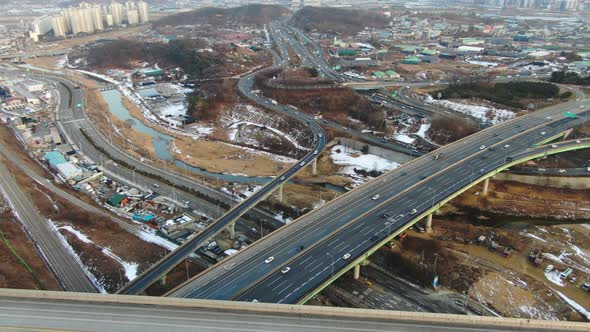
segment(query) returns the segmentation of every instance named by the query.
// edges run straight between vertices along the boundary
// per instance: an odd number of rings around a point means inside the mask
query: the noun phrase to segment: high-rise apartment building
[[[64,10],[58,15],[51,16],[47,15],[40,17],[32,22],[30,26],[30,35],[35,37],[43,35],[52,30],[57,37],[62,37],[68,34],[91,33],[104,30],[105,26],[109,27],[120,26],[125,23],[132,25],[149,22],[149,5],[142,0],[137,2],[127,1],[124,5],[115,1],[105,6],[83,2],[77,7],[71,7]]]
[[[110,4],[110,12],[113,17],[113,22],[115,26],[118,26],[122,24],[123,20],[123,5],[117,2],[114,2]]]
[[[149,22],[149,6],[146,2],[142,1],[139,1],[137,4],[137,8],[139,15],[139,21],[140,23],[144,23]]]
[[[55,15],[53,16],[52,17],[52,26],[54,34],[57,37],[64,37],[68,31],[65,17],[62,15]]]
[[[135,25],[139,23],[139,15],[137,9],[128,9],[126,12],[127,19],[127,23],[130,25]]]

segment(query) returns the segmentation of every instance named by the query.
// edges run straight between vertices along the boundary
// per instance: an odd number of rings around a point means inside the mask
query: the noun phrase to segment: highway
[[[564,110],[580,114],[588,108],[581,102],[572,102],[523,116],[479,132],[471,136],[439,149],[435,153],[444,153],[444,158],[434,161],[431,154],[421,157],[362,186],[337,198],[323,207],[313,211],[273,233],[265,239],[218,264],[168,294],[175,297],[182,297],[287,303],[296,303],[331,277],[332,264],[336,273],[388,237],[387,233],[394,234],[409,225],[415,218],[407,213],[415,208],[417,217],[436,203],[452,195],[459,189],[507,163],[506,158],[516,158],[519,154],[545,138],[588,120],[588,114],[584,112],[581,119],[562,118]],[[404,215],[386,226],[382,213],[393,216]],[[280,270],[287,265],[292,269],[284,275]],[[348,260],[341,259],[346,252],[352,256]],[[272,256],[273,262],[266,264],[265,259]],[[377,193],[380,197],[375,200],[371,199]],[[494,151],[488,150],[493,145]]]
[[[22,191],[11,171],[0,161],[0,189],[3,195],[9,202],[17,218],[23,225],[27,233],[40,252],[48,267],[53,273],[64,290],[68,291],[85,292],[96,292],[96,289],[85,273],[81,264],[66,247],[50,225],[48,220],[41,215],[34,204],[26,193]]]
[[[315,160],[327,143],[325,132],[312,118],[301,114],[288,106],[278,105],[271,100],[257,95],[253,93],[254,78],[257,72],[253,72],[241,79],[238,84],[239,89],[242,94],[259,105],[287,115],[305,124],[312,132],[314,145],[310,152],[284,172],[267,183],[248,198],[232,208],[226,213],[195,236],[191,238],[141,274],[118,291],[119,294],[138,294],[146,289],[196,250],[205,242],[233,223],[245,213],[267,197],[279,187],[285,183],[299,171]],[[275,57],[275,61],[280,61],[274,66],[282,66],[289,61]]]
[[[419,313],[410,312],[290,305],[277,305],[195,300],[167,299],[139,296],[127,296],[49,292],[3,289],[0,293],[0,331],[40,330],[45,331],[83,331],[92,332],[115,331],[128,332],[132,331],[153,332],[166,331],[170,332],[185,331],[282,331],[286,332],[299,331],[339,332],[344,331],[382,332],[409,332],[430,331],[434,332],[467,331],[489,332],[502,331],[587,331],[587,323],[499,318],[459,315]]]

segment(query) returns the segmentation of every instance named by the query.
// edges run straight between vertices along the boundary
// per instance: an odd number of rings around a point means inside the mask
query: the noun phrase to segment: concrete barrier
[[[476,329],[491,328],[511,330],[566,331],[588,331],[590,325],[586,323],[505,318],[444,314],[362,309],[293,305],[204,300],[184,299],[178,298],[118,295],[66,292],[5,289],[0,289],[0,297],[4,298],[28,300],[34,299],[39,300],[91,303],[142,305],[150,305],[162,307],[196,308],[215,311],[230,311],[255,314],[270,314],[320,318],[348,320],[352,319],[375,320],[393,323],[420,324],[433,324]]]
[[[502,181],[514,181],[527,184],[559,188],[576,189],[590,189],[590,177],[569,177],[565,176],[535,175],[516,174],[508,172],[504,172],[496,175],[495,179]]]

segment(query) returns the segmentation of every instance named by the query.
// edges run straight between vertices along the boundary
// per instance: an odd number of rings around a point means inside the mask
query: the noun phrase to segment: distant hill
[[[261,26],[268,23],[277,18],[290,13],[288,9],[275,5],[269,5],[254,4],[231,8],[223,8],[209,7],[198,9],[193,11],[180,13],[164,17],[154,23],[156,26],[173,25],[209,24],[219,27],[226,27],[244,25],[252,25]]]
[[[355,9],[356,10],[338,8],[324,7],[304,7],[295,13],[291,20],[292,24],[306,31],[311,31],[315,30],[325,33],[339,33],[345,35],[352,35],[357,33],[366,27],[383,28],[388,27],[389,19],[380,13]]]

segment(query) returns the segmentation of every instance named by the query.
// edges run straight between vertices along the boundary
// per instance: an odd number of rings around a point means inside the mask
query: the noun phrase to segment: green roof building
[[[121,194],[116,194],[112,196],[107,200],[107,202],[108,204],[114,207],[118,207],[121,205],[122,201],[126,199],[126,196]]]
[[[421,51],[421,54],[429,56],[434,56],[439,53],[435,50],[425,49]]]
[[[401,59],[401,63],[406,64],[420,64],[421,62],[421,61],[418,57],[414,56],[409,56],[402,60]]]
[[[338,49],[338,55],[341,56],[356,56],[356,50],[354,49],[345,48],[342,48]]]
[[[385,72],[389,77],[390,78],[398,78],[401,76],[398,73],[392,70],[389,70]]]
[[[377,71],[373,73],[373,76],[376,78],[381,79],[385,77],[387,75],[383,72],[381,71]]]

